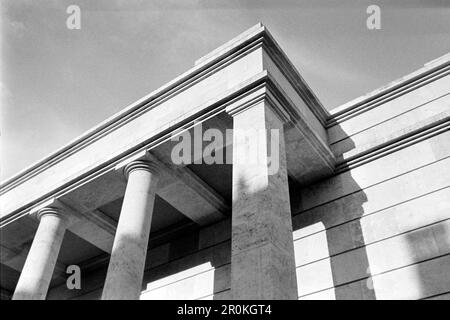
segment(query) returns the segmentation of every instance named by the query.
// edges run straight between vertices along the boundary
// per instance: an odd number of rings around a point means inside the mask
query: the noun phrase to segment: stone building
[[[322,105],[264,26],[259,24],[197,61],[194,67],[162,87],[129,106],[39,162],[1,184],[1,269],[0,282],[2,299],[298,299],[450,299],[450,59],[448,55],[429,63],[415,72],[329,112]],[[171,155],[178,135],[198,131],[203,134],[213,127],[226,135],[227,129],[276,130],[281,133],[277,142],[279,167],[275,174],[269,174],[267,152],[262,164],[251,166],[239,161],[243,152],[229,139],[222,148],[232,163],[208,164],[193,151],[191,164],[175,165]],[[81,288],[68,288],[69,276],[81,275]],[[270,144],[268,134],[261,136],[265,146]],[[203,148],[208,141],[200,141]]]

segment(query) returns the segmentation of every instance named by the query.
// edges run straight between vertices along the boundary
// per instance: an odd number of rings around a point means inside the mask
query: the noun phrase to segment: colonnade
[[[256,164],[248,165],[241,159],[253,147],[244,141],[233,140],[233,182],[231,270],[231,293],[233,299],[297,299],[297,292],[292,235],[292,225],[289,198],[286,158],[283,131],[283,120],[267,101],[263,100],[246,107],[227,111],[233,118],[234,130],[252,128],[265,131],[263,148],[258,148],[259,158],[268,159],[269,144],[274,143],[269,136],[271,130],[278,130],[278,170],[274,173],[269,171],[269,161],[263,161]],[[160,170],[156,164],[150,161],[137,160],[130,163],[124,168],[127,184],[102,295],[102,299],[139,299],[141,290],[156,191],[160,174]],[[12,299],[45,299],[68,223],[65,212],[61,209],[49,206],[38,211],[39,225]]]

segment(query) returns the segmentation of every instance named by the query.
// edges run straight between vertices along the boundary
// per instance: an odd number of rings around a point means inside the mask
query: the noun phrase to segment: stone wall
[[[450,297],[450,133],[448,126],[450,111],[450,77],[442,74],[429,82],[420,81],[390,97],[381,98],[361,112],[338,115],[339,120],[328,129],[331,147],[340,161],[353,160],[353,165],[346,169],[342,164],[339,174],[298,191],[299,204],[293,221],[299,295],[301,299],[417,299]],[[366,158],[351,158],[360,153],[366,152]],[[437,130],[439,122],[444,125],[441,130]]]

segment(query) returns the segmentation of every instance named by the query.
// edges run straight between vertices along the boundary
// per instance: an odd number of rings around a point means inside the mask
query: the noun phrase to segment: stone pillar
[[[134,161],[126,166],[124,170],[128,180],[119,220],[114,241],[106,279],[102,295],[102,300],[116,300],[120,299],[131,300],[135,300],[139,299],[141,289],[150,230],[156,189],[158,180],[158,172],[157,168],[153,163],[142,161]]]
[[[233,299],[297,299],[297,289],[290,205],[282,114],[270,106],[267,101],[262,101],[243,109],[227,110],[233,118],[233,135],[232,236],[231,279],[231,293]],[[257,135],[256,140],[252,135]]]
[[[55,267],[62,242],[67,225],[67,219],[63,217],[59,209],[49,207],[42,209],[38,212],[39,225],[18,282],[13,296],[13,300],[45,300]]]

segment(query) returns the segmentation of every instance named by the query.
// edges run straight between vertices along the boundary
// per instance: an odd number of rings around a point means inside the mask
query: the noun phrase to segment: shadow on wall
[[[226,298],[229,290],[230,246],[230,220],[228,219],[201,230],[196,226],[190,225],[182,228],[175,238],[169,242],[150,239],[142,288],[141,299],[157,300],[172,299],[207,299]],[[65,285],[59,286],[50,291],[48,299],[68,299],[97,300],[101,299],[103,287],[106,276],[110,255],[105,255],[102,263],[91,270],[82,267],[81,290],[68,290]],[[90,265],[87,261],[84,265]]]
[[[189,230],[179,235],[169,243],[164,244],[149,251],[148,256],[149,264],[144,278],[141,299],[211,299],[218,300],[231,298],[231,217],[207,227]],[[267,259],[274,261],[286,260],[283,265],[293,261],[279,253],[277,246],[283,247],[285,252],[292,250],[292,237],[285,235],[274,241],[271,232],[277,232],[279,228],[284,228],[286,219],[290,218],[287,186],[282,194],[286,197],[272,196],[277,193],[284,185],[282,175],[274,175],[268,188],[263,184],[255,184],[261,189],[250,189],[244,178],[240,177],[233,191],[239,193],[234,196],[232,207],[238,206],[240,214],[238,218],[233,217],[236,229],[235,244],[246,252],[251,246],[252,264],[244,263],[247,269],[241,271],[250,277],[267,268]],[[280,290],[279,283],[290,284],[295,283],[288,273],[280,272],[273,279],[275,283],[267,281],[263,284],[256,279],[255,283],[269,287],[255,288],[249,291],[261,293],[259,290],[266,290],[271,292],[278,297],[283,297],[284,289]],[[250,285],[254,282],[250,281],[242,285]],[[280,172],[285,174],[285,167]],[[264,182],[263,178],[258,182]]]
[[[406,237],[407,254],[409,255],[412,263],[404,268],[405,269],[397,278],[402,277],[403,282],[408,285],[402,292],[405,297],[389,296],[389,298],[396,299],[400,298],[413,299],[424,298],[449,299],[450,277],[450,219],[448,219],[408,233]]]
[[[141,299],[157,300],[164,299],[228,299],[230,284],[230,271],[231,243],[230,239],[231,221],[227,219],[202,229],[188,230],[172,241],[157,247],[149,251],[148,260],[149,264],[144,277]]]
[[[367,196],[351,175],[351,171],[345,171],[334,176],[326,178],[311,185],[305,186],[296,186],[295,182],[291,182],[290,192],[291,202],[291,210],[293,214],[293,229],[299,299],[335,299],[339,300],[352,299],[372,300],[376,298],[371,279],[371,274],[365,242],[360,220],[364,213],[363,205],[367,200]],[[352,139],[347,139],[347,148],[351,149],[355,147]]]
[[[257,278],[252,281],[253,275],[259,274],[269,268],[268,261],[283,261],[283,265],[293,264],[293,259],[279,253],[292,251],[292,237],[287,235],[278,237],[274,241],[272,233],[281,234],[286,225],[285,220],[291,218],[289,210],[288,193],[286,183],[285,168],[281,168],[278,174],[270,177],[271,182],[267,188],[264,178],[258,176],[259,170],[252,171],[255,175],[250,176],[256,190],[249,187],[244,177],[239,177],[235,186],[231,186],[234,194],[232,207],[239,212],[239,216],[235,216],[201,229],[181,235],[169,243],[160,247],[159,252],[149,252],[149,259],[159,256],[171,262],[150,269],[144,279],[145,286],[141,299],[210,299],[219,300],[232,298],[231,291],[231,218],[235,229],[235,246],[241,257],[252,260],[251,264],[244,262],[239,265],[239,256],[237,266],[243,266],[241,273],[250,281],[238,281],[243,287],[257,284],[262,287],[249,289],[254,294],[282,298],[286,295],[285,288],[278,284],[295,284],[295,279],[291,278],[289,273],[283,272],[273,274],[270,280],[263,283]]]
[[[436,297],[441,299],[450,297],[450,224],[448,213],[450,208],[448,182],[444,182],[446,172],[442,172],[443,176],[442,181],[437,181],[436,175],[428,177],[434,168],[440,166],[439,159],[422,167],[410,165],[400,171],[396,166],[385,168],[382,160],[376,165],[367,164],[350,171],[341,171],[334,176],[307,186],[291,188],[291,201],[292,209],[299,295],[301,299],[421,299]],[[340,150],[349,151],[355,147],[348,136],[341,132],[342,139],[347,139],[340,144]],[[374,166],[385,172],[373,172]],[[423,185],[425,178],[434,182]],[[354,177],[364,184],[364,191]],[[431,147],[435,143],[430,140]]]

